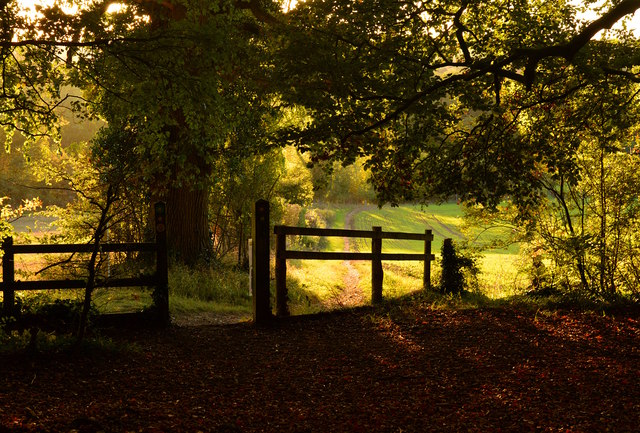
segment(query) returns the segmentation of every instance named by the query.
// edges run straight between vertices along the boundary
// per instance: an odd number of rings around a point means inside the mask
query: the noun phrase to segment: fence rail
[[[31,244],[27,245],[12,245],[14,254],[39,254],[62,253],[68,253],[83,252],[90,253],[95,248],[93,244]],[[99,248],[99,252],[133,252],[144,251],[149,252],[156,251],[157,247],[156,243],[102,243]]]
[[[98,253],[119,252],[156,252],[156,270],[154,274],[128,278],[113,278],[97,277],[95,283],[95,287],[106,288],[140,286],[155,286],[160,305],[156,305],[160,314],[160,321],[168,323],[169,318],[168,305],[168,270],[166,232],[166,209],[164,203],[156,203],[155,207],[156,229],[156,242],[138,243],[105,243],[99,244]],[[3,293],[3,314],[10,315],[15,311],[15,291],[66,289],[75,289],[87,287],[87,281],[83,279],[65,279],[49,280],[15,281],[15,255],[22,254],[82,253],[92,253],[96,248],[94,244],[48,244],[14,245],[12,237],[6,237],[2,244],[3,255],[2,260],[2,271],[3,279],[0,283],[0,289]]]
[[[15,295],[16,291],[67,289],[85,288],[88,282],[84,279],[51,279],[27,281],[15,280],[15,255],[63,253],[89,253],[93,251],[94,246],[89,244],[49,244],[13,245],[13,237],[7,237],[2,244],[3,256],[3,280],[0,284],[0,289],[3,293],[3,309],[5,313],[10,314],[14,311]],[[162,274],[167,271],[157,266],[156,272],[151,275],[142,275],[137,277],[119,278],[97,277],[96,282],[96,287],[105,287],[158,286],[162,279]],[[154,252],[158,255],[166,254],[161,244],[155,243],[126,243],[122,244],[106,243],[100,245],[99,253],[116,252]]]
[[[370,230],[338,229],[326,228],[317,228],[299,227],[276,225],[274,228],[274,233],[277,234],[307,236],[340,237],[363,238],[372,238],[374,232]],[[381,231],[380,235],[383,239],[406,240],[415,240],[422,241],[426,240],[425,235],[432,232],[426,229],[425,234],[421,233],[389,232]],[[432,234],[430,240],[434,240]]]
[[[430,263],[436,258],[431,252],[431,244],[433,240],[432,230],[427,230],[423,233],[383,232],[381,227],[374,227],[370,230],[329,229],[294,227],[277,225],[273,228],[276,236],[276,261],[275,265],[276,281],[276,315],[285,316],[289,314],[287,302],[286,273],[286,259],[322,260],[372,260],[372,303],[379,303],[382,299],[383,271],[381,260],[405,261],[424,261],[423,289],[430,290]],[[286,236],[326,236],[371,239],[372,252],[326,252],[287,250]],[[382,239],[424,241],[424,254],[397,253],[382,253]]]
[[[288,259],[330,260],[370,260],[374,257],[372,252],[365,253],[359,252],[327,252],[305,251],[300,251],[286,250],[281,257]],[[424,254],[410,253],[381,253],[380,256],[381,260],[404,261],[422,261],[424,258]]]

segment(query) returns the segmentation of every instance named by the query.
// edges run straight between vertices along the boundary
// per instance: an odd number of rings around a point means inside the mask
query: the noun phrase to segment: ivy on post
[[[157,311],[160,324],[165,326],[170,323],[169,306],[168,281],[167,235],[166,216],[166,206],[164,202],[157,202],[154,209],[155,213],[156,245],[156,265],[157,269],[156,282],[156,287],[154,293],[154,300]]]
[[[431,246],[433,238],[432,230],[426,229],[425,232],[424,255],[424,265],[423,284],[423,288],[426,292],[431,289],[431,272],[430,267],[432,259]]]
[[[286,250],[286,234],[277,228],[275,226],[274,231],[276,235],[276,257],[275,266],[276,288],[276,315],[279,317],[283,317],[291,315],[288,309],[288,293],[286,285],[286,260],[285,256]]]
[[[383,271],[381,255],[382,251],[382,228],[378,226],[373,226],[372,246],[372,303],[375,304],[382,302]]]
[[[270,247],[269,230],[270,226],[269,217],[269,202],[265,200],[258,200],[255,204],[252,225],[252,253],[254,260],[253,271],[251,277],[253,300],[253,319],[255,324],[263,324],[269,321],[272,317],[270,303]]]
[[[6,237],[1,245],[4,252],[3,257],[3,315],[8,316],[14,314],[15,294],[13,284],[15,280],[14,265],[13,237]]]

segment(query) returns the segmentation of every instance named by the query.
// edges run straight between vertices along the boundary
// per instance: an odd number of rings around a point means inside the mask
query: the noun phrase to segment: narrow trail
[[[453,236],[458,239],[464,240],[465,239],[465,235],[460,232],[459,231],[438,219],[435,215],[431,215],[431,219],[432,218],[443,228],[449,233]]]
[[[360,274],[351,260],[342,262],[347,271],[343,279],[344,287],[342,291],[336,293],[335,297],[331,299],[332,303],[339,307],[344,307],[358,305],[364,303],[364,298],[360,284]],[[360,207],[356,207],[345,216],[345,228],[349,229],[353,229],[353,223],[355,215],[363,209]],[[344,246],[343,251],[349,251],[353,250],[357,252],[357,243],[351,242],[351,238],[343,237]]]
[[[428,228],[432,230],[433,234],[439,236],[443,238],[452,237],[459,240],[464,240],[465,236],[464,235],[447,224],[438,219],[435,215],[431,214],[429,215],[425,215],[420,218]],[[440,230],[435,225],[439,226]]]
[[[227,325],[241,323],[250,321],[252,318],[251,314],[247,313],[232,313],[210,312],[199,312],[201,313],[179,314],[172,317],[171,323],[179,327],[195,327],[213,325]]]

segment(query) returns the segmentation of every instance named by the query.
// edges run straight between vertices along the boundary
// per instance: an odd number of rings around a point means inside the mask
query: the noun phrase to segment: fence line
[[[372,260],[372,303],[378,303],[382,301],[382,293],[383,277],[382,260],[403,261],[407,260],[424,261],[423,289],[430,290],[430,263],[436,258],[431,252],[431,244],[433,240],[432,230],[427,230],[423,233],[383,232],[381,227],[375,226],[370,230],[330,229],[296,227],[276,225],[273,230],[276,237],[276,259],[275,264],[276,296],[276,315],[285,317],[289,314],[287,302],[286,273],[286,259],[322,260]],[[286,236],[327,236],[372,239],[372,252],[324,252],[288,250],[286,244]],[[382,253],[382,239],[407,240],[424,241],[424,254],[395,253]]]
[[[156,286],[156,306],[160,314],[160,321],[168,323],[169,318],[168,305],[168,271],[166,229],[166,209],[164,203],[156,203],[155,207],[156,227],[156,242],[138,243],[104,243],[99,245],[99,253],[114,252],[156,252],[156,270],[154,274],[128,278],[96,278],[96,287],[107,287]],[[93,252],[96,246],[92,244],[56,244],[14,245],[12,237],[6,237],[2,244],[3,255],[2,264],[3,280],[0,284],[0,289],[3,293],[3,315],[12,315],[15,311],[15,291],[29,290],[76,289],[86,287],[87,281],[83,279],[64,279],[50,280],[16,281],[15,276],[15,255],[22,254],[33,254]]]

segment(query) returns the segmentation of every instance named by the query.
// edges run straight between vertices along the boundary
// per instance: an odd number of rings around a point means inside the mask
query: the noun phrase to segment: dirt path
[[[172,324],[181,327],[190,327],[212,325],[223,325],[236,324],[250,321],[253,317],[247,313],[231,313],[209,312],[199,312],[201,313],[179,314],[172,318]]]
[[[447,224],[439,220],[435,215],[431,215],[431,219],[432,218],[443,228],[453,236],[459,239],[465,239],[465,236],[461,233]]]
[[[452,237],[460,240],[465,239],[464,235],[440,220],[433,214],[428,214],[430,215],[425,215],[420,218],[429,229],[431,229],[433,234],[439,236],[443,238]],[[443,231],[437,230],[439,229],[435,227],[436,223]],[[449,234],[445,234],[445,232]]]
[[[338,307],[344,307],[360,305],[364,302],[364,297],[360,285],[360,275],[358,271],[355,267],[352,261],[345,261],[340,264],[345,267],[347,271],[344,277],[344,289],[336,294],[334,298],[330,302]],[[362,210],[360,207],[356,207],[345,216],[345,228],[349,229],[353,229],[353,223],[355,215]],[[344,251],[357,251],[358,249],[356,242],[351,242],[352,238],[344,237]]]
[[[104,339],[76,352],[51,348],[41,354],[0,352],[0,432],[24,433],[93,432],[243,432],[248,433],[279,432],[408,432],[412,433],[487,432],[637,432],[640,421],[640,313],[595,314],[565,311],[547,312],[509,308],[463,309],[432,309],[429,303],[413,302],[387,309],[366,309],[283,320],[265,328],[246,325],[175,327],[160,331],[124,329],[112,336],[113,344]]]

